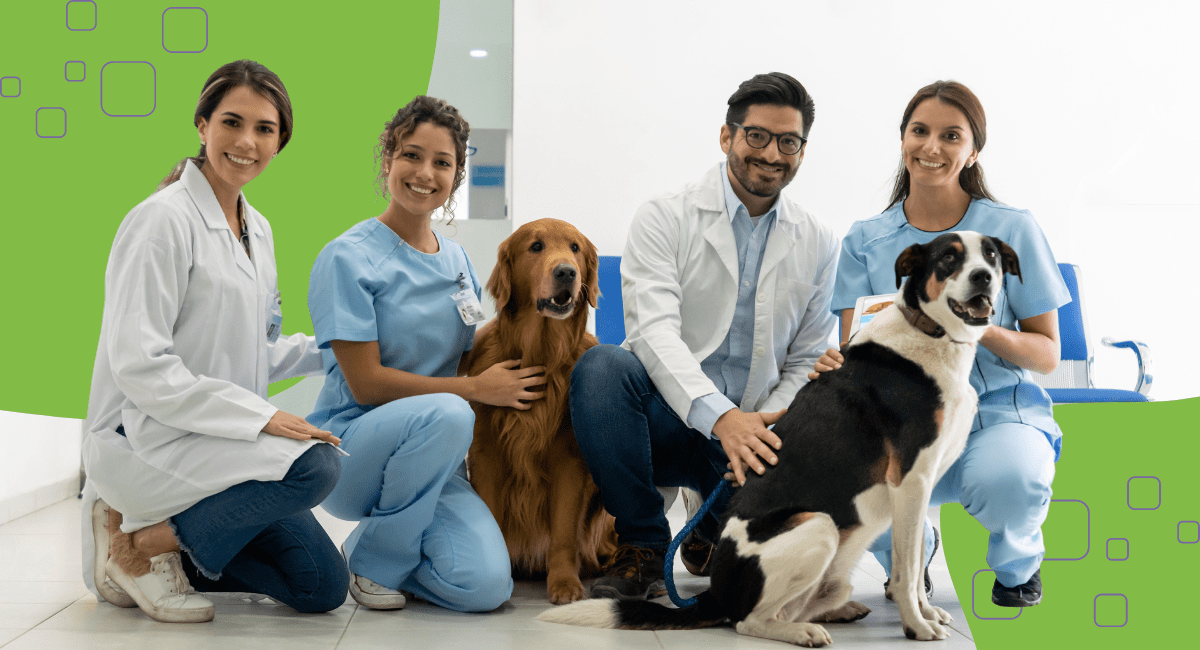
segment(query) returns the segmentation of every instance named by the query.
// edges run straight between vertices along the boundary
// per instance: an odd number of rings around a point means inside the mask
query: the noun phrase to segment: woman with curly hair
[[[509,558],[501,532],[488,508],[467,482],[464,460],[472,439],[474,416],[467,400],[526,410],[525,402],[543,396],[528,389],[542,381],[539,367],[519,369],[519,359],[499,363],[475,378],[460,376],[473,343],[480,286],[474,269],[461,246],[433,231],[430,220],[437,209],[452,204],[451,197],[465,177],[468,125],[455,108],[443,101],[421,95],[396,113],[380,136],[381,182],[390,201],[382,214],[358,223],[325,247],[316,260],[310,281],[309,306],[327,377],[310,422],[341,437],[349,457],[343,459],[341,480],[322,506],[336,518],[360,521],[343,546],[350,567],[350,593],[359,604],[374,609],[403,608],[407,591],[442,607],[463,611],[491,611],[508,599],[513,587]]]

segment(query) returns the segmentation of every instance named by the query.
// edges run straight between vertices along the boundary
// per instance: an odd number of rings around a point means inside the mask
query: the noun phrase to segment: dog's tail
[[[675,630],[694,629],[717,626],[726,622],[727,616],[718,602],[709,592],[705,591],[697,596],[697,603],[691,606],[677,609],[644,600],[625,600],[597,599],[585,600],[547,610],[536,618],[543,621],[598,628],[640,630]]]

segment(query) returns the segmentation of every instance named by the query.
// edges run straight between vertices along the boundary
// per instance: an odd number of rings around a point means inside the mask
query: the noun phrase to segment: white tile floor
[[[215,622],[192,625],[170,625],[153,622],[136,609],[124,610],[99,602],[85,588],[81,580],[79,500],[69,499],[0,526],[0,644],[5,650],[146,649],[171,650],[249,648],[256,650],[344,650],[386,648],[469,648],[476,650],[497,648],[648,649],[692,650],[785,647],[779,643],[738,636],[731,628],[660,632],[597,630],[534,621],[536,615],[550,606],[544,597],[544,583],[519,582],[512,599],[497,611],[486,614],[460,614],[417,602],[400,611],[378,612],[358,607],[352,600],[335,611],[320,615],[303,615],[271,601],[238,594],[212,596],[218,610]],[[901,631],[897,609],[882,596],[883,571],[873,559],[865,558],[854,573],[855,598],[875,611],[857,623],[828,626],[837,648],[911,647]],[[975,647],[940,551],[931,568],[936,588],[934,603],[950,611],[955,619],[951,638],[936,647],[946,650]],[[677,585],[685,598],[704,589],[707,581],[689,575],[677,561]],[[328,517],[318,508],[318,516],[339,544],[353,526]],[[684,515],[679,502],[671,512],[672,527],[680,528]]]

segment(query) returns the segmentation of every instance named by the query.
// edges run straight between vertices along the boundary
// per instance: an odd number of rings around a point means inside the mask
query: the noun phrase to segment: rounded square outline
[[[1086,558],[1090,551],[1090,508],[1087,503],[1081,500],[1073,499],[1052,499],[1051,503],[1062,502],[1076,502],[1081,504],[1085,507],[1085,511],[1087,516],[1087,546],[1083,555],[1077,558],[1043,558],[1042,562],[1049,561],[1077,561]]]
[[[1106,558],[1111,561],[1126,561],[1129,559],[1130,543],[1127,538],[1109,538],[1106,542],[1106,549],[1105,547]],[[1111,541],[1121,540],[1125,542],[1126,548],[1126,555],[1122,558],[1115,558],[1110,556],[1108,546]]]
[[[151,115],[156,108],[157,102],[157,72],[153,65],[147,61],[109,61],[102,65],[100,81],[100,100],[102,113],[110,117],[145,117]],[[151,68],[153,77],[153,94],[154,102],[149,112],[145,114],[131,115],[109,114],[104,110],[103,93],[103,76],[104,68],[113,63],[144,63]]]
[[[64,65],[64,77],[67,82],[81,82],[86,80],[86,62],[75,60],[70,61],[66,61]],[[78,63],[83,64],[84,72],[83,78],[77,79],[72,79],[67,76],[67,67],[71,63]]]
[[[1195,544],[1200,543],[1200,522],[1188,520],[1182,520],[1177,525],[1177,542],[1184,544]],[[1198,532],[1198,538],[1196,541],[1192,541],[1186,542],[1181,539],[1180,534],[1180,529],[1183,523],[1190,523],[1197,524]]]
[[[35,135],[40,138],[51,139],[64,138],[67,132],[67,110],[63,107],[40,107],[35,110]],[[37,129],[37,115],[42,110],[51,110],[53,109],[61,110],[63,113],[63,118],[64,122],[62,135],[53,136],[51,135],[44,136],[39,133]]]
[[[17,95],[4,95],[2,89],[2,83],[0,83],[0,93],[0,97],[9,98],[15,98],[20,96],[21,92],[21,81],[20,77],[14,76],[7,76],[3,77],[0,77],[0,82],[1,82],[5,79],[17,79]]]
[[[1132,476],[1127,482],[1127,487],[1126,491],[1127,499],[1127,505],[1131,510],[1150,511],[1160,509],[1162,502],[1162,488],[1161,481],[1158,477],[1152,476]],[[1139,478],[1143,478],[1154,479],[1158,485],[1158,502],[1156,506],[1152,508],[1136,508],[1131,505],[1130,498],[1129,489],[1131,481]]]
[[[1128,624],[1129,618],[1129,602],[1126,595],[1118,593],[1100,593],[1094,598],[1093,605],[1093,620],[1096,626],[1104,628],[1117,628],[1124,627]],[[1122,597],[1125,603],[1125,613],[1124,622],[1119,625],[1103,625],[1099,624],[1097,619],[1096,604],[1100,596],[1118,596]]]
[[[91,31],[95,30],[98,24],[98,8],[97,3],[93,0],[67,0],[65,12],[65,23],[68,30],[73,31]],[[70,5],[74,3],[83,3],[85,2],[93,5],[93,27],[84,29],[84,28],[77,29],[69,27],[69,23]]]
[[[977,619],[982,620],[999,620],[1003,621],[1010,620],[1016,620],[1023,612],[1025,608],[1016,608],[1018,611],[1016,616],[1012,617],[985,617],[979,616],[975,609],[975,589],[976,577],[981,573],[987,572],[996,573],[991,569],[980,569],[973,574],[971,581],[971,610]]]
[[[209,17],[206,10],[201,7],[167,7],[163,12],[161,20],[160,35],[161,43],[164,50],[170,53],[201,53],[205,51],[209,42]],[[205,45],[201,50],[193,51],[179,51],[169,50],[165,44],[165,17],[167,12],[172,9],[198,9],[202,11],[205,17]]]

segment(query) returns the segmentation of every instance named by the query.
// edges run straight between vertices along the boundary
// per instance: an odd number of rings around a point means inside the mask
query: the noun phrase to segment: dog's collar
[[[907,306],[896,305],[909,323],[914,327],[932,338],[940,338],[946,335],[945,329],[939,324],[922,311],[918,309],[913,309]]]

